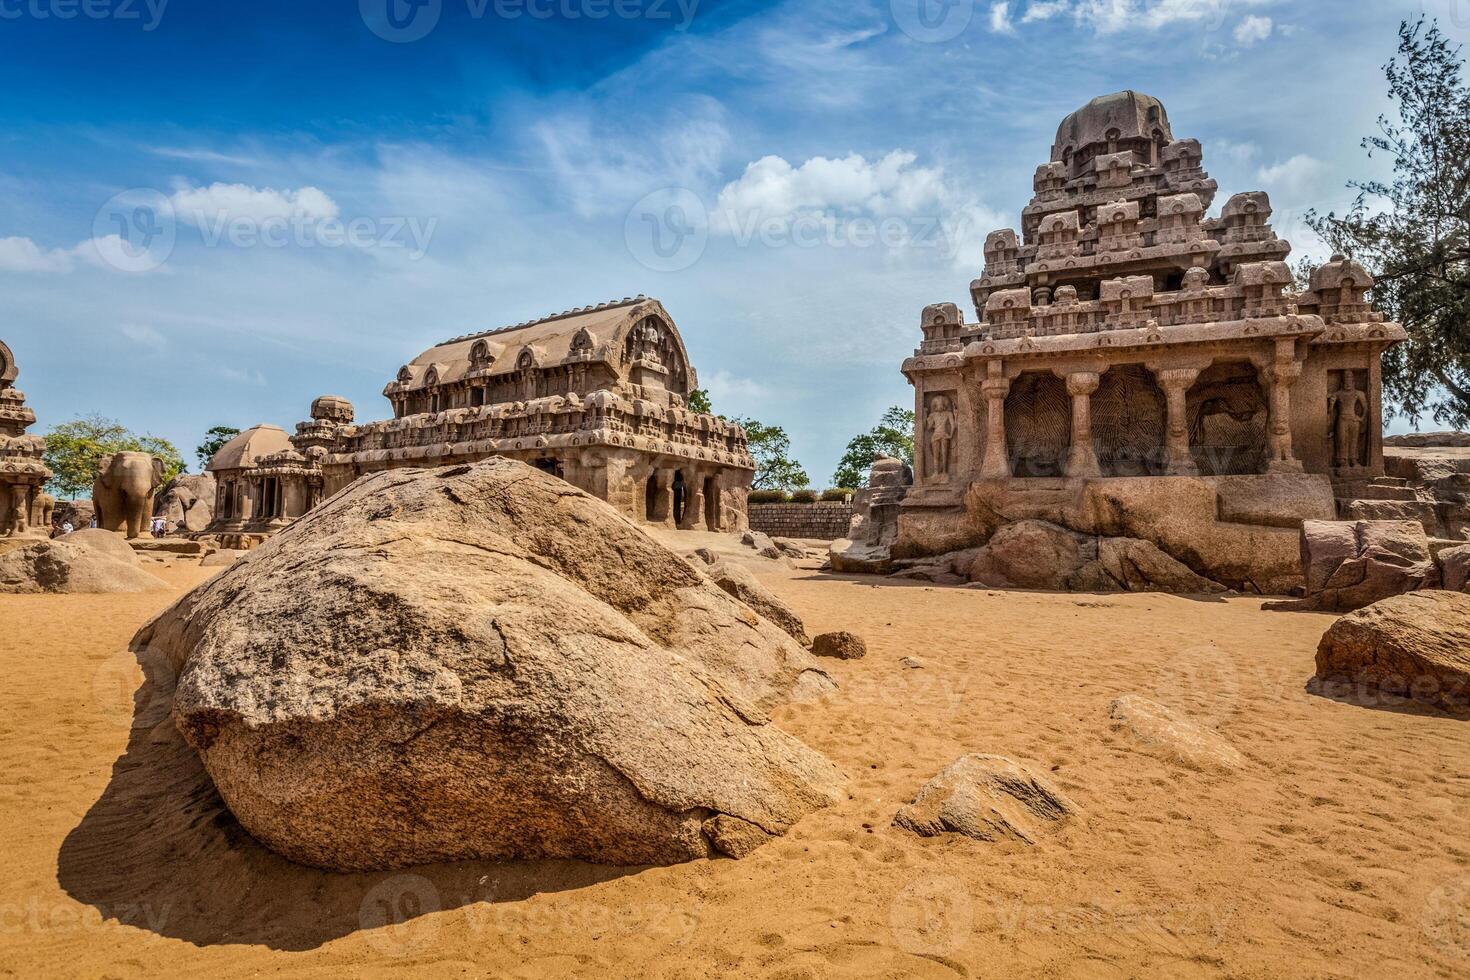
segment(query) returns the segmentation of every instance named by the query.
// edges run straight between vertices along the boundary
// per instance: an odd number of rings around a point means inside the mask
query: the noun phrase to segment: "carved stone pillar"
[[[1186,416],[1187,393],[1197,379],[1200,371],[1193,368],[1169,368],[1155,371],[1160,386],[1165,393],[1167,406],[1166,450],[1168,458],[1167,476],[1190,476],[1198,474],[1198,468],[1190,452],[1188,420]]]
[[[1072,398],[1072,436],[1066,474],[1072,478],[1101,476],[1101,470],[1092,437],[1090,419],[1090,398],[1100,385],[1100,374],[1093,372],[1073,372],[1066,376],[1067,391]]]
[[[656,475],[656,490],[654,512],[650,517],[652,523],[666,525],[672,522],[672,501],[673,469],[659,469]]]
[[[1266,470],[1271,473],[1303,473],[1303,464],[1294,456],[1291,428],[1291,388],[1302,374],[1302,364],[1293,355],[1290,349],[1283,351],[1279,349],[1276,360],[1261,370],[1261,376],[1269,391],[1270,425],[1268,436],[1268,460]]]
[[[1004,420],[1005,400],[1012,382],[1002,376],[990,376],[983,381],[981,388],[987,403],[987,436],[980,476],[985,479],[1006,478],[1011,475]]]

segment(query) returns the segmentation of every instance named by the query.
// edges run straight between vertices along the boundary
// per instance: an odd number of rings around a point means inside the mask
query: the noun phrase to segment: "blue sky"
[[[1317,247],[1301,214],[1350,201],[1346,181],[1377,172],[1358,145],[1387,105],[1380,67],[1393,53],[1397,22],[1429,12],[1453,38],[1470,38],[1470,0],[1012,0],[807,0],[254,0],[0,0],[0,323],[22,366],[21,386],[46,427],[97,412],[192,449],[209,425],[272,422],[291,430],[317,394],[344,394],[367,420],[387,414],[381,389],[406,359],[448,337],[640,292],[661,298],[680,326],[718,411],[785,425],[815,484],[826,485],[848,438],[912,396],[897,367],[917,343],[919,309],[934,301],[965,303],[986,231],[1016,224],[1061,117],[1096,95],[1132,87],[1163,99],[1177,136],[1199,138],[1222,195],[1261,188],[1272,194],[1278,231],[1307,251]]]

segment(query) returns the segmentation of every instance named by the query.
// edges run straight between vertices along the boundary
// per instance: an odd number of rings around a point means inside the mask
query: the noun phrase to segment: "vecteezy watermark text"
[[[138,21],[145,32],[152,32],[161,23],[170,0],[0,0],[0,21],[37,20],[72,20],[80,18],[94,20]]]
[[[611,19],[669,22],[676,31],[687,30],[695,17],[700,0],[359,0],[359,11],[364,22],[371,32],[384,40],[395,43],[409,43],[423,39],[437,27],[444,13],[446,2],[462,2],[470,19],[478,21],[488,17],[508,21],[522,20],[603,21]]]

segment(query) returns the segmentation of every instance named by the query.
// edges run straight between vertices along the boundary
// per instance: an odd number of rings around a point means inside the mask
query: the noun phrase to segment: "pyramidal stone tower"
[[[1375,281],[1361,265],[1339,256],[1315,271],[1308,290],[1298,293],[1287,260],[1291,246],[1271,229],[1272,203],[1263,191],[1235,194],[1215,213],[1217,185],[1204,168],[1200,142],[1177,138],[1161,101],[1130,90],[1096,99],[1063,120],[1017,229],[995,230],[985,241],[985,268],[970,288],[977,323],[952,302],[929,306],[922,313],[923,342],[902,368],[916,392],[915,486],[902,505],[897,553],[922,554],[974,545],[1011,517],[1023,513],[1092,533],[1100,521],[1081,513],[1101,493],[1146,498],[1187,493],[1210,495],[1216,513],[1243,513],[1228,523],[1279,528],[1294,559],[1296,526],[1304,516],[1333,516],[1334,505],[1382,475],[1379,355],[1405,333],[1372,310],[1366,298]]]
[[[27,434],[26,430],[37,421],[34,412],[25,405],[25,396],[15,385],[18,369],[13,352],[0,340],[0,538],[11,539],[45,536],[49,529],[53,499],[43,492],[43,488],[52,475],[42,460],[46,445],[44,438]]]

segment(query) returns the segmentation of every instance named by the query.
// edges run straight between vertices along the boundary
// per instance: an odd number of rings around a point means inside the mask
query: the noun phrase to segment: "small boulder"
[[[816,656],[850,660],[860,659],[866,656],[866,646],[864,641],[856,635],[849,632],[840,631],[820,634],[813,640],[812,651]]]
[[[1435,590],[1415,592],[1385,599],[1339,618],[1322,637],[1316,656],[1316,682],[1329,687],[1348,686],[1358,693],[1377,692],[1456,712],[1470,712],[1470,594]]]
[[[168,589],[168,584],[142,568],[136,556],[125,560],[91,544],[67,542],[61,538],[38,543],[0,556],[0,593],[27,593],[104,594],[140,593]]]
[[[714,566],[719,560],[718,556],[709,548],[703,547],[694,550],[689,557],[700,565],[707,566]]]
[[[1441,551],[1438,556],[1441,571],[1443,588],[1448,591],[1465,592],[1470,584],[1470,544],[1458,546]]]
[[[250,553],[246,551],[222,549],[212,552],[204,557],[200,563],[201,567],[210,568],[231,566]]]
[[[810,646],[811,640],[807,635],[801,618],[783,601],[758,581],[752,572],[741,566],[728,562],[718,562],[708,567],[707,574],[723,591],[747,605],[759,615],[773,623],[804,646]]]
[[[896,825],[926,838],[952,832],[985,842],[1016,841],[1033,846],[1046,831],[1059,828],[1064,821],[1078,812],[1077,806],[1049,779],[1005,757],[990,755],[966,755],[957,760],[923,786],[911,804],[900,809],[895,818]]]
[[[1242,767],[1245,758],[1219,734],[1193,722],[1168,707],[1136,695],[1127,695],[1114,701],[1109,711],[1114,731],[1125,730],[1148,753],[1191,769],[1202,771],[1228,771]]]
[[[1084,550],[1085,538],[1060,526],[1037,520],[1023,520],[1003,526],[993,535],[985,548],[971,560],[968,573],[970,581],[990,587],[1061,591],[1069,588],[1069,581],[1090,556]]]

